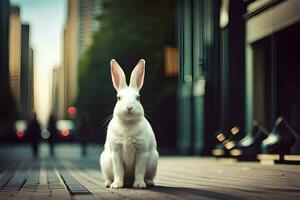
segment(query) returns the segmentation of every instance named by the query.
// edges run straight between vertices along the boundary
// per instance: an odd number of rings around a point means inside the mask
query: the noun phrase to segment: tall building
[[[92,42],[93,35],[99,28],[99,22],[97,18],[101,10],[100,4],[100,0],[79,0],[78,13],[79,13],[78,28],[78,55],[80,56],[88,46],[90,46]]]
[[[8,65],[9,67],[8,58],[9,54],[8,51],[9,47],[8,49],[9,42],[8,44],[9,38],[9,10],[9,1],[7,0],[2,0],[4,1],[0,1],[0,45],[0,85],[1,89],[0,92],[4,92],[3,91],[8,89],[9,82]]]
[[[230,142],[224,141],[224,148],[219,148],[219,144],[224,140],[223,135],[220,131],[229,130],[233,135],[247,133],[246,138],[238,142],[244,147],[238,157],[245,156],[250,160],[249,148],[258,143],[258,149],[253,151],[255,156],[260,150],[267,154],[300,154],[300,145],[296,142],[292,145],[286,144],[280,145],[284,137],[297,138],[295,133],[300,131],[300,81],[299,77],[300,17],[300,0],[275,1],[247,0],[228,1],[210,0],[189,0],[185,1],[177,0],[176,12],[180,70],[178,82],[179,123],[178,148],[182,154],[212,154],[222,157],[227,150],[232,148]],[[267,130],[278,130],[278,127],[293,127],[281,134],[281,131],[274,131],[261,143],[251,137],[248,133],[256,129],[257,124]],[[251,142],[243,146],[244,141]],[[234,156],[234,152],[230,151],[230,155]],[[254,143],[249,141],[253,139]]]
[[[29,33],[30,29],[28,24],[22,24],[21,27],[21,79],[20,83],[21,87],[20,94],[21,94],[20,99],[20,117],[23,119],[29,119],[31,115],[31,113],[33,109],[33,60],[33,51],[29,46]]]
[[[77,81],[78,73],[78,62],[81,55],[87,47],[91,46],[93,35],[99,28],[99,24],[96,18],[99,14],[101,9],[100,6],[100,1],[96,0],[68,0],[68,13],[64,31],[64,48],[63,63],[64,85],[64,107],[65,112],[67,108],[75,103],[77,95],[77,91],[78,85]]]
[[[21,29],[20,16],[20,12],[19,7],[11,7],[10,10],[10,17],[9,38],[9,65],[10,85],[11,89],[16,102],[18,107],[20,106],[20,82],[21,76],[20,78],[21,62]]]
[[[64,116],[64,94],[63,69],[62,67],[57,67],[53,69],[52,78],[52,114],[53,114],[59,119],[63,118]]]
[[[63,62],[64,70],[63,68],[65,87],[65,105],[69,106],[75,103],[74,101],[75,101],[77,90],[77,63],[78,59],[77,52],[77,38],[78,16],[78,1],[76,0],[69,0],[68,3],[68,13],[67,20],[65,25],[64,34],[64,53]],[[66,107],[65,108],[66,111]]]
[[[0,142],[4,140],[9,130],[12,126],[12,122],[15,117],[15,107],[12,95],[10,90],[9,83],[9,27],[10,9],[9,0],[2,0],[0,3],[0,60]]]

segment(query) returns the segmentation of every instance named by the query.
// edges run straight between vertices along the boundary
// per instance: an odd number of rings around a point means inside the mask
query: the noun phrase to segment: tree
[[[166,77],[164,73],[164,59],[163,50],[166,45],[174,45],[175,41],[174,18],[174,0],[154,0],[150,1],[142,0],[102,0],[102,12],[99,17],[100,27],[93,39],[93,43],[89,49],[81,56],[79,64],[79,93],[77,101],[77,105],[81,113],[88,113],[95,130],[94,133],[100,142],[104,142],[105,136],[105,128],[102,124],[104,119],[112,113],[116,101],[115,92],[112,86],[111,80],[109,62],[114,57],[120,64],[124,70],[128,81],[131,71],[140,58],[146,59],[146,69],[145,82],[141,94],[141,101],[144,107],[146,114],[151,118],[150,122],[154,128],[158,142],[161,147],[174,147],[176,139],[176,78]]]

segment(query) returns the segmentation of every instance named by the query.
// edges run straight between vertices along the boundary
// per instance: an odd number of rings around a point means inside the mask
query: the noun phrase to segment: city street
[[[112,199],[140,200],[219,199],[300,199],[300,80],[299,76],[300,18],[300,0],[166,0],[162,1],[130,0],[123,1],[99,0],[56,0],[48,1],[26,0],[0,0],[0,200],[58,200],[62,199],[77,200]],[[98,158],[103,150],[103,144],[108,144],[111,148],[101,161],[102,172]],[[108,164],[110,156],[114,156],[113,165]],[[103,180],[103,173],[113,180]],[[156,167],[155,187],[152,181]],[[113,168],[115,177],[108,171]],[[158,160],[156,149],[160,155]]]
[[[277,165],[269,166],[251,162],[241,162],[241,163],[218,161],[213,158],[185,157],[161,157],[159,164],[155,187],[144,189],[134,189],[130,188],[122,189],[106,189],[99,169],[98,158],[101,148],[96,145],[87,145],[87,155],[81,159],[81,151],[79,145],[73,144],[57,145],[55,149],[56,157],[54,158],[49,157],[49,149],[46,143],[40,146],[40,159],[32,159],[30,146],[2,146],[0,149],[1,156],[0,175],[0,200],[11,199],[53,199],[57,200],[62,199],[299,199],[300,195],[300,165]]]

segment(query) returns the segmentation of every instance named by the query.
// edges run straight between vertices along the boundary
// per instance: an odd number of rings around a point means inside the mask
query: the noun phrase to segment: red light
[[[17,130],[16,135],[19,139],[23,138],[25,134],[24,131],[25,130]]]
[[[70,131],[67,129],[62,129],[60,132],[63,137],[68,137],[70,135]]]
[[[77,114],[77,110],[75,106],[72,106],[68,107],[67,111],[70,116],[75,116]]]

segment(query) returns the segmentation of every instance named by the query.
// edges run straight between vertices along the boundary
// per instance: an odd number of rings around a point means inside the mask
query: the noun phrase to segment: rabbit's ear
[[[127,87],[126,80],[124,72],[120,66],[115,59],[112,59],[110,63],[111,67],[111,72],[112,80],[114,87],[117,91],[123,88]]]
[[[145,60],[143,59],[141,59],[138,63],[134,69],[131,74],[130,83],[130,87],[131,87],[138,90],[139,91],[143,85],[145,72]]]

